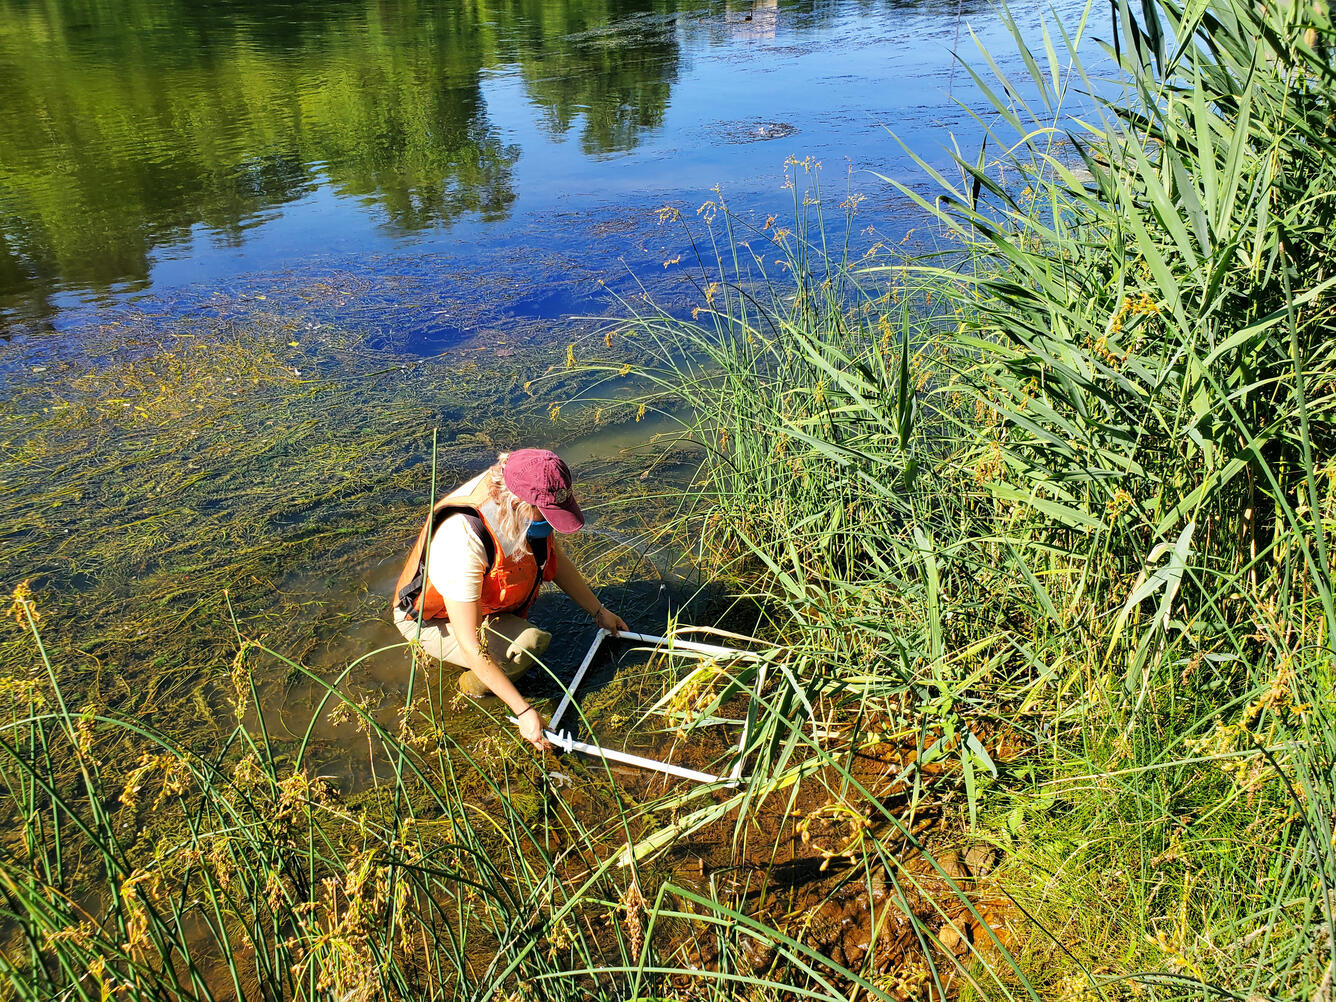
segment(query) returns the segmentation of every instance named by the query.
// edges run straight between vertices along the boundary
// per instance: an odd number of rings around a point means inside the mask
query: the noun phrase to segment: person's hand
[[[545,736],[545,721],[540,712],[531,706],[516,716],[517,725],[522,737],[533,745],[537,750],[542,751],[550,750],[552,746]]]
[[[594,617],[597,625],[616,637],[620,632],[627,631],[628,627],[624,620],[601,605]]]

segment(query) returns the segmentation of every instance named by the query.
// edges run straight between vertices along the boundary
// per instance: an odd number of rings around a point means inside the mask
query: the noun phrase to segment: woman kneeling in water
[[[501,454],[494,466],[437,501],[406,560],[394,592],[394,621],[406,639],[417,640],[429,655],[464,669],[459,682],[461,690],[477,698],[493,692],[511,708],[522,736],[540,750],[548,747],[543,716],[520,695],[514,684],[547,648],[552,636],[524,619],[544,581],[552,581],[613,635],[628,628],[624,621],[601,604],[577,569],[565,556],[551,532],[570,533],[582,527],[585,519],[573,494],[570,470],[555,453],[537,448]]]

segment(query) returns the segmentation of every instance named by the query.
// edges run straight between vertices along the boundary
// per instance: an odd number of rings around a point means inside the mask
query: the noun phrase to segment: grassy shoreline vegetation
[[[414,659],[403,711],[384,715],[347,686],[380,651],[316,672],[243,616],[226,646],[216,741],[187,743],[167,719],[111,709],[88,693],[98,665],[37,593],[15,589],[3,648],[10,715],[0,732],[0,774],[12,823],[0,844],[1,961],[9,998],[1022,999],[1331,999],[1334,966],[1333,595],[1329,536],[1336,514],[1329,248],[1336,178],[1331,19],[1325,5],[1261,9],[1228,0],[1183,11],[1163,1],[1117,11],[1122,90],[1071,122],[1064,102],[1095,87],[1062,37],[1026,54],[1026,85],[991,79],[993,139],[936,197],[904,185],[936,222],[944,250],[929,259],[855,262],[800,204],[796,229],[747,232],[716,203],[701,309],[691,321],[645,311],[569,357],[571,369],[624,376],[623,352],[653,389],[643,408],[693,414],[692,439],[708,456],[666,536],[696,539],[703,563],[764,614],[754,647],[766,668],[672,657],[660,667],[661,711],[686,739],[743,703],[753,722],[743,787],[676,789],[576,760],[537,762],[503,725],[479,741],[450,732],[429,666]],[[321,777],[312,734],[331,713],[358,730],[379,769],[360,790],[340,790]],[[308,680],[323,694],[306,733],[285,741],[267,732],[257,680],[277,670]],[[89,400],[133,422],[135,405],[90,388]]]
[[[1333,974],[1333,607],[1330,530],[1336,510],[1331,321],[1333,174],[1332,26],[1326,5],[1117,5],[1118,89],[1090,79],[1071,38],[1055,32],[1024,52],[1025,80],[1007,80],[994,62],[976,78],[993,103],[979,113],[990,139],[976,157],[958,157],[959,179],[931,172],[936,191],[886,178],[934,219],[942,251],[884,265],[850,262],[847,236],[822,224],[808,164],[794,164],[798,229],[749,228],[717,201],[702,258],[704,304],[691,324],[642,312],[632,337],[656,357],[644,372],[697,416],[695,438],[711,451],[696,513],[701,556],[769,610],[794,678],[835,705],[826,736],[808,724],[812,755],[831,754],[831,720],[862,733],[852,748],[910,738],[912,763],[948,760],[958,786],[933,795],[964,842],[989,862],[987,876],[934,862],[943,916],[953,892],[967,907],[945,922],[919,914],[928,994],[995,997],[1331,998]],[[912,766],[870,783],[844,768],[829,801],[854,820],[845,849],[856,864],[914,880],[890,846],[914,834],[897,799],[920,793]]]

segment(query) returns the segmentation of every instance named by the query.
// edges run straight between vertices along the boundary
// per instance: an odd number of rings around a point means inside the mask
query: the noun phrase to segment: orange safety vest
[[[488,561],[479,600],[483,616],[504,612],[526,615],[544,581],[551,581],[555,575],[557,560],[556,550],[549,539],[533,540],[508,557],[491,527],[481,513],[481,508],[489,499],[485,480],[469,494],[452,493],[438,501],[409,553],[395,586],[394,605],[415,619],[420,612],[423,620],[447,618],[444,599],[426,576],[426,557],[430,539],[445,520],[455,514],[464,515],[482,540]]]

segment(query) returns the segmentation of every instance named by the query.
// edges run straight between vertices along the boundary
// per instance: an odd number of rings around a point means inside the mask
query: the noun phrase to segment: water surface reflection
[[[879,0],[706,3],[689,0],[506,0],[485,5],[404,0],[344,0],[316,5],[237,0],[207,5],[181,0],[0,0],[0,320],[49,320],[90,294],[95,304],[150,288],[286,266],[330,251],[398,248],[467,219],[475,227],[460,240],[506,248],[512,215],[589,206],[618,191],[647,206],[664,193],[701,192],[717,181],[745,181],[760,170],[773,180],[786,153],[846,140],[849,113],[880,125],[886,73],[939,85],[951,29],[973,9]],[[771,115],[798,118],[806,119],[758,136],[787,141],[741,155],[736,137]],[[906,32],[941,43],[920,54],[892,44]],[[806,105],[814,81],[839,87],[818,106]],[[163,265],[173,257],[189,261],[184,277]]]

